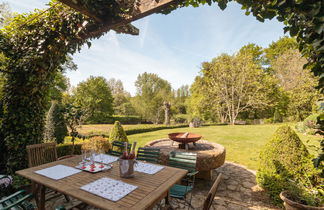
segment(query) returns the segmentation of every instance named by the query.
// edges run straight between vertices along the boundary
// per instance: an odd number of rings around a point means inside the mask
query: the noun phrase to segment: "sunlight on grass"
[[[157,131],[138,134],[128,136],[130,142],[138,141],[137,142],[139,146],[143,146],[149,141],[157,139],[166,138],[168,133],[175,132],[189,132],[201,134],[205,140],[221,144],[226,147],[226,160],[238,163],[246,166],[251,169],[256,170],[257,168],[259,152],[273,133],[281,124],[270,124],[268,125],[238,125],[210,126],[198,128],[192,128],[170,129]],[[298,133],[301,139],[308,145],[319,145],[320,137],[305,135]],[[313,148],[310,152],[314,153]],[[294,127],[292,123],[289,124]]]

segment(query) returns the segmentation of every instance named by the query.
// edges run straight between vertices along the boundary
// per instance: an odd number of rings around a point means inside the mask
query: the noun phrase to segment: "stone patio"
[[[256,210],[271,209],[279,209],[272,205],[268,197],[264,191],[257,186],[255,179],[255,171],[249,170],[244,166],[230,162],[226,162],[223,166],[213,171],[213,180],[215,180],[219,172],[223,174],[221,182],[218,189],[211,209],[218,210],[235,210],[252,209]],[[196,179],[195,186],[193,193],[192,202],[193,207],[197,210],[202,209],[201,207],[208,192],[213,182],[214,181],[210,181]],[[56,198],[46,202],[46,210],[55,209],[56,206],[64,206],[68,209],[80,202],[74,199],[68,203],[65,200],[63,196]],[[175,209],[185,209],[184,203],[172,199],[171,201],[172,205]],[[88,205],[86,209],[91,210],[96,209]]]

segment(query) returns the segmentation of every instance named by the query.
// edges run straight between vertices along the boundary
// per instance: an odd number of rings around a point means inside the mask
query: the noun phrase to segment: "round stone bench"
[[[197,174],[197,178],[210,179],[211,177],[211,170],[215,169],[223,165],[225,161],[226,150],[222,145],[215,143],[209,142],[205,140],[200,140],[196,142],[196,145],[190,144],[188,150],[178,148],[179,143],[173,141],[167,138],[161,139],[151,141],[146,144],[145,147],[150,147],[159,148],[161,153],[160,159],[162,164],[167,165],[169,153],[173,151],[186,152],[197,153],[197,158],[196,169],[200,172]]]

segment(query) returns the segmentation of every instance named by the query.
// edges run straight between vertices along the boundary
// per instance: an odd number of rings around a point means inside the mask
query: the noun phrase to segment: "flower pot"
[[[120,177],[125,178],[130,178],[134,177],[134,169],[135,159],[119,159],[119,165],[120,173]]]
[[[298,203],[298,202],[293,201],[288,198],[287,197],[287,192],[282,192],[280,193],[280,197],[284,202],[284,206],[286,210],[324,210],[324,207],[320,207],[310,206]]]

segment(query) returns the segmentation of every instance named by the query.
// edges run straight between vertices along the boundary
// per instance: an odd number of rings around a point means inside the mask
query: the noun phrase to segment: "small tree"
[[[64,142],[64,138],[67,134],[68,131],[65,123],[63,110],[61,106],[55,101],[52,101],[52,104],[49,110],[46,118],[46,122],[44,136],[44,140],[45,142],[50,141],[55,141],[58,143],[62,143]]]
[[[111,142],[116,141],[128,142],[128,139],[126,134],[124,130],[119,121],[115,121],[114,125],[110,132],[109,139]]]
[[[83,117],[83,113],[81,109],[80,108],[73,105],[67,104],[64,111],[64,118],[66,123],[70,130],[70,136],[72,137],[71,141],[73,145],[72,151],[71,154],[74,154],[74,147],[75,137],[78,136],[77,127],[78,126],[82,123]]]
[[[290,189],[292,186],[303,185],[311,188],[315,184],[317,172],[314,167],[309,152],[296,133],[288,126],[280,126],[261,152],[260,155],[260,164],[257,173],[257,181],[259,185],[268,191],[271,197],[276,204],[280,204],[281,202],[279,196],[280,192]]]

